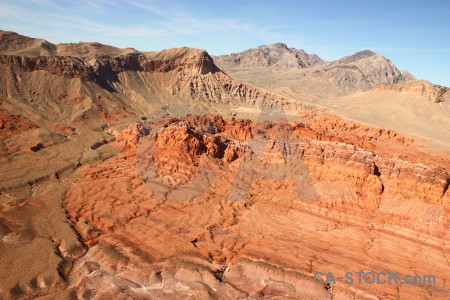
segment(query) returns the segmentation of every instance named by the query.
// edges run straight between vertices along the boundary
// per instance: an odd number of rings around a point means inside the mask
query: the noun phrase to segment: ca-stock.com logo
[[[341,282],[349,285],[356,284],[382,284],[380,285],[389,284],[393,284],[400,285],[404,284],[409,285],[436,285],[436,275],[403,275],[396,272],[347,272],[341,276],[336,275],[332,272],[325,273],[319,272],[315,272],[313,279],[316,284],[336,284]]]

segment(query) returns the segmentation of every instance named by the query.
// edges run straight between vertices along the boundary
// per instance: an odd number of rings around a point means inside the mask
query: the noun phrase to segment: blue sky
[[[95,41],[120,47],[132,47],[142,51],[151,51],[184,46],[206,49],[210,54],[216,55],[237,52],[265,44],[283,42],[292,47],[314,53],[327,60],[332,60],[366,49],[379,53],[390,59],[401,69],[408,70],[419,79],[425,79],[438,84],[450,86],[450,0],[432,1],[401,0],[381,1],[307,0],[289,1],[203,1],[77,0],[0,0],[0,29],[14,31],[28,36],[44,38],[54,43],[88,41]]]

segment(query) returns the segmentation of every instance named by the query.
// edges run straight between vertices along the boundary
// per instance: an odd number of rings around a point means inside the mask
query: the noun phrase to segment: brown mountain
[[[392,84],[415,79],[412,75],[405,71],[398,70],[392,62],[383,56],[367,50],[331,62],[327,62],[321,59],[316,55],[308,55],[302,50],[290,49],[284,44],[279,43],[271,45],[262,46],[234,54],[218,56],[214,57],[216,64],[228,74],[236,79],[265,88],[291,88],[296,90],[298,94],[314,95],[316,96],[328,93],[351,93],[357,91],[364,91],[374,87],[379,84]]]
[[[303,50],[298,50],[294,48],[288,48],[286,44],[282,43],[276,43],[271,45],[264,45],[238,53],[235,53],[228,55],[217,56],[213,58],[217,64],[222,66],[249,67],[267,67],[290,68],[307,68],[324,63],[324,60],[314,54],[310,55]]]
[[[118,152],[114,142],[118,133],[131,124],[148,120],[193,113],[199,114],[209,112],[229,116],[249,116],[257,119],[261,110],[271,111],[269,118],[322,110],[233,80],[217,68],[206,51],[188,48],[179,48],[153,52],[141,52],[131,49],[121,49],[96,43],[61,44],[55,45],[40,39],[33,39],[10,32],[1,32],[0,46],[0,233],[7,243],[0,243],[0,268],[4,270],[14,268],[0,276],[0,298],[55,292],[64,286],[70,263],[84,252],[85,247],[72,229],[61,206],[67,188],[72,184],[67,181],[80,166],[92,164],[115,156]],[[35,208],[33,204],[36,198],[39,203]],[[30,266],[30,254],[34,263]]]
[[[352,92],[360,90],[364,91],[374,87],[380,84],[393,84],[416,79],[406,71],[399,71],[391,61],[384,57],[368,50],[366,50],[350,56],[344,57],[339,60],[327,63],[315,68],[309,74],[316,79],[328,81],[334,87],[339,87],[345,92]]]

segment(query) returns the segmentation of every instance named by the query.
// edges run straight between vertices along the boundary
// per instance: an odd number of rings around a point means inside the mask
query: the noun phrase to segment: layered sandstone
[[[12,188],[40,180],[98,157],[97,153],[85,149],[97,150],[100,145],[107,145],[113,138],[108,128],[123,127],[142,118],[157,118],[162,116],[213,111],[225,115],[243,115],[255,118],[264,110],[269,111],[273,117],[317,112],[321,109],[244,84],[231,79],[217,68],[209,55],[203,50],[184,48],[171,49],[157,52],[140,52],[100,45],[74,44],[55,45],[57,52],[35,53],[36,44],[40,47],[42,41],[3,31],[1,37],[0,74],[0,99],[5,115],[14,116],[24,123],[36,125],[40,130],[30,131],[19,138],[5,136],[6,140],[1,142],[7,156],[38,145],[39,161],[52,160],[53,168],[38,168],[34,163],[36,157],[16,156],[9,162],[18,167],[17,171],[5,176],[0,189]],[[111,151],[102,146],[103,155],[111,155]],[[11,168],[4,164],[5,170]]]
[[[83,167],[66,196],[65,205],[69,218],[86,244],[90,246],[86,256],[78,261],[70,275],[73,281],[66,293],[99,297],[118,294],[136,297],[184,298],[188,299],[207,298],[271,297],[278,296],[312,299],[396,298],[411,297],[443,299],[448,295],[448,225],[450,206],[448,190],[448,161],[429,160],[429,164],[415,164],[410,161],[426,155],[397,135],[393,140],[390,133],[375,134],[353,123],[354,129],[368,132],[363,139],[353,131],[346,131],[342,121],[334,120],[333,129],[319,126],[324,122],[300,123],[255,123],[212,116],[181,118],[134,126],[118,136],[117,141],[123,154],[101,164]],[[313,274],[332,272],[338,276],[362,270],[368,272],[392,271],[401,274],[436,274],[437,285],[410,286],[386,285],[320,285],[313,282]],[[393,158],[400,149],[406,149],[403,159]],[[389,139],[392,149],[377,149]]]

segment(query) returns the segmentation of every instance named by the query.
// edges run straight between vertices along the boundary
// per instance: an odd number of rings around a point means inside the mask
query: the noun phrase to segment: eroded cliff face
[[[0,97],[2,114],[9,117],[14,116],[24,124],[29,124],[29,130],[17,137],[13,128],[0,142],[1,155],[12,165],[15,172],[5,172],[12,167],[4,163],[0,168],[5,175],[0,189],[6,189],[35,182],[98,157],[97,153],[88,153],[110,142],[114,137],[109,133],[117,128],[122,128],[141,119],[153,119],[169,115],[175,116],[209,111],[228,116],[245,114],[255,117],[265,110],[275,116],[291,115],[295,117],[300,113],[316,113],[321,109],[247,85],[234,81],[216,67],[211,58],[204,50],[181,48],[146,53],[92,43],[55,45],[55,51],[41,53],[42,41],[25,37],[12,33],[0,32],[1,51],[0,62]],[[39,168],[35,157],[22,155],[23,151],[37,146],[39,161],[51,160],[52,168]],[[110,149],[101,155],[112,155]]]
[[[450,209],[448,161],[434,157],[419,165],[413,161],[427,156],[399,135],[327,116],[328,122],[312,117],[309,123],[256,123],[207,115],[165,120],[132,126],[117,136],[117,144],[123,154],[102,163],[81,168],[63,202],[70,220],[89,249],[84,257],[76,262],[70,274],[71,281],[64,293],[71,296],[100,298],[107,296],[157,297],[164,299],[233,298],[286,296],[309,299],[404,298],[412,297],[442,299],[448,296],[449,253],[448,216]],[[313,274],[333,272],[337,276],[362,271],[368,272],[397,272],[401,274],[436,274],[437,285],[321,285],[313,282]],[[354,134],[359,130],[366,131],[363,135]],[[385,142],[392,146],[382,148]]]
[[[56,56],[37,56],[33,57],[13,55],[0,55],[0,64],[4,65],[17,70],[29,72],[44,70],[56,75],[64,76],[70,78],[76,77],[84,80],[102,83],[109,81],[110,84],[117,80],[118,73],[126,71],[159,72],[167,72],[175,70],[188,70],[202,74],[219,71],[208,54],[204,51],[187,48],[178,48],[156,53],[133,53],[111,57],[106,55],[91,59],[60,55]]]
[[[168,114],[179,115],[187,112],[212,111],[223,115],[240,114],[239,108],[244,108],[257,115],[261,109],[274,109],[283,115],[319,111],[321,109],[235,81],[220,71],[206,51],[189,48],[177,48],[154,52],[140,52],[129,49],[121,49],[94,43],[67,44],[53,45],[56,50],[48,52],[34,51],[43,47],[41,40],[32,39],[12,33],[3,32],[0,36],[3,47],[0,52],[0,73],[2,73],[0,95],[5,104],[5,109],[21,112],[25,115],[30,113],[19,106],[20,101],[27,103],[26,109],[38,114],[49,112],[48,119],[55,109],[62,118],[61,122],[71,127],[73,122],[101,125],[107,122],[122,123],[123,119],[136,120],[139,116],[158,117]]]

